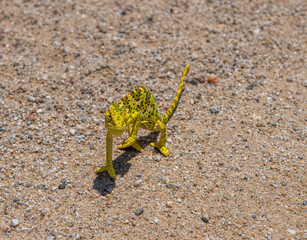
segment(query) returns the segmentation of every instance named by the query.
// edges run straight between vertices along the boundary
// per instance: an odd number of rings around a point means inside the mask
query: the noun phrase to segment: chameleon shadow
[[[113,161],[113,165],[116,175],[124,176],[129,170],[131,166],[130,160],[137,156],[140,152],[139,152],[133,148],[130,147],[123,150],[124,152],[114,160]],[[108,171],[105,171],[101,173],[98,173],[96,178],[93,181],[93,189],[94,189],[104,196],[112,192],[115,187],[116,187],[116,183],[112,180],[107,172]],[[140,136],[137,141],[142,148],[146,148],[149,144],[151,142],[156,142],[159,134],[159,132],[152,132],[146,136]]]

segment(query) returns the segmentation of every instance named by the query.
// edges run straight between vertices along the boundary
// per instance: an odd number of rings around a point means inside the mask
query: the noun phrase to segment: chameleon
[[[136,139],[139,128],[141,128],[155,132],[159,130],[161,134],[159,142],[154,142],[149,145],[158,148],[161,153],[166,157],[168,157],[170,153],[166,146],[166,123],[169,119],[174,111],[177,105],[182,92],[183,86],[186,76],[189,72],[190,66],[186,65],[185,69],[182,76],[178,91],[173,102],[167,111],[162,117],[159,113],[156,102],[150,91],[142,87],[137,88],[133,90],[119,101],[118,102],[114,101],[105,114],[105,127],[107,131],[106,144],[106,166],[97,169],[96,172],[99,173],[106,170],[113,181],[116,181],[116,175],[112,164],[113,140],[113,136],[121,136],[127,129],[129,137],[122,142],[117,148],[119,149],[123,149],[131,146],[140,152],[144,149],[137,143]]]

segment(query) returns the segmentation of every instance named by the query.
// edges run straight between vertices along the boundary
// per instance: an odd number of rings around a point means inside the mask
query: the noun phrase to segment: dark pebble
[[[75,51],[74,56],[75,54],[75,58],[77,58],[81,56],[79,51]]]
[[[90,145],[90,149],[94,149],[94,146],[92,145]]]
[[[137,216],[141,215],[144,211],[144,209],[137,209],[135,212],[136,217]]]
[[[66,187],[66,181],[63,181],[59,186],[58,188],[61,189],[65,189]]]
[[[307,200],[304,200],[303,203],[303,205],[307,205]]]
[[[254,214],[253,213],[252,218],[256,219],[258,217]]]
[[[86,117],[82,117],[81,121],[84,122],[88,121],[87,120]]]

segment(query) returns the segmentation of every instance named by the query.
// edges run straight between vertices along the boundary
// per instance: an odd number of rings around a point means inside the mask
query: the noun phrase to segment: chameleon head
[[[122,135],[124,132],[127,126],[126,122],[127,118],[126,117],[127,113],[127,109],[121,104],[117,102],[114,102],[110,107],[108,111],[106,112],[105,117],[105,126],[107,130],[112,132],[113,135],[118,136]]]

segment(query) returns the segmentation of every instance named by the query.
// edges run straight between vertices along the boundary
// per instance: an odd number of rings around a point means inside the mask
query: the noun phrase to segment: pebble
[[[133,185],[136,187],[142,186],[142,180],[140,179],[138,180],[136,180]]]
[[[256,219],[258,217],[254,214],[253,213],[252,218]]]
[[[60,189],[65,189],[66,187],[66,181],[64,181],[57,187]]]
[[[214,74],[210,74],[208,80],[208,82],[216,84],[218,81],[218,79],[216,75]]]
[[[81,121],[83,122],[83,123],[87,121],[86,117],[82,117]]]
[[[207,214],[203,214],[201,218],[203,222],[208,223],[209,221],[209,215]]]
[[[161,160],[161,156],[157,155],[154,159],[155,161],[160,162]]]
[[[10,222],[10,226],[12,227],[16,227],[20,224],[19,223],[18,219],[14,219]]]
[[[154,222],[157,224],[159,221],[157,218],[154,218]]]
[[[293,235],[297,234],[296,233],[296,231],[294,230],[289,229],[286,231]]]
[[[137,216],[141,215],[144,211],[144,209],[137,209],[135,212],[136,217]]]
[[[70,132],[73,136],[75,134],[76,130],[74,129],[70,129]]]
[[[28,96],[27,100],[30,102],[35,102],[35,98],[31,96]]]
[[[79,51],[75,51],[74,54],[76,59],[77,58],[81,56]]]
[[[220,112],[220,110],[218,106],[211,106],[210,108],[210,112],[216,114]]]
[[[244,176],[243,178],[244,180],[248,180],[248,176]]]
[[[94,149],[94,146],[92,145],[90,145],[90,149]]]
[[[304,200],[303,203],[303,205],[307,205],[307,200]]]
[[[47,235],[46,240],[54,240],[56,238],[53,236],[48,236]]]

